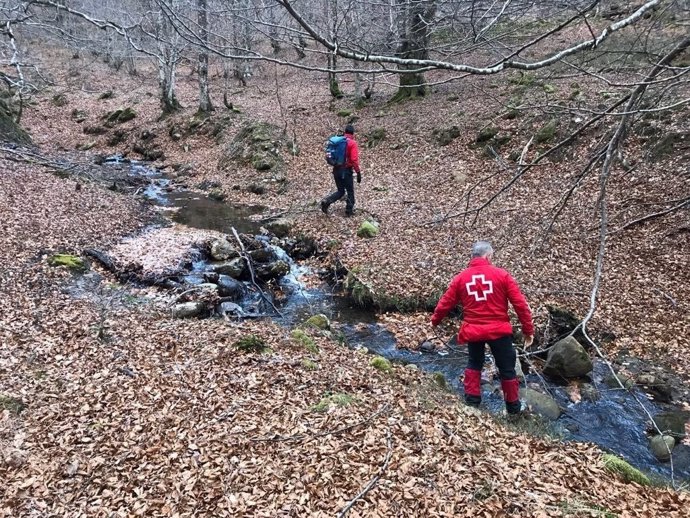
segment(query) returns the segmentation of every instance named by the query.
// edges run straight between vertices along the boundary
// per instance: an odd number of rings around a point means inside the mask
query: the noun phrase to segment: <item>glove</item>
[[[357,172],[357,176],[356,179],[358,184],[362,183],[361,182],[361,173],[359,172]]]

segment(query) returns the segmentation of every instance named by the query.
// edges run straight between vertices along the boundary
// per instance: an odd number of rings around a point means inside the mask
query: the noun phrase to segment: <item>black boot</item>
[[[328,214],[329,204],[326,200],[322,200],[320,203],[320,206],[321,210],[324,214]]]

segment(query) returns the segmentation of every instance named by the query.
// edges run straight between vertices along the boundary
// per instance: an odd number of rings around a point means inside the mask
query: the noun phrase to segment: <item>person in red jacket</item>
[[[354,137],[355,129],[350,123],[344,127],[344,134],[347,140],[345,159],[345,164],[342,166],[334,166],[333,170],[333,174],[337,190],[321,201],[321,209],[326,215],[330,205],[339,200],[347,193],[346,206],[346,215],[351,217],[354,213],[355,199],[353,177],[356,173],[357,184],[361,183],[361,172],[359,162],[359,152],[357,143]]]
[[[511,414],[520,414],[519,383],[516,377],[516,353],[512,341],[512,327],[508,314],[508,302],[515,309],[521,324],[526,346],[530,346],[533,340],[534,328],[530,309],[517,283],[508,272],[492,265],[493,249],[489,242],[479,241],[472,246],[471,259],[467,268],[453,278],[448,289],[438,302],[431,320],[432,326],[437,326],[454,307],[461,304],[463,311],[463,320],[457,335],[458,343],[468,343],[469,358],[464,377],[465,400],[468,405],[478,407],[481,401],[481,373],[485,356],[485,344],[489,345],[499,371],[507,412]]]

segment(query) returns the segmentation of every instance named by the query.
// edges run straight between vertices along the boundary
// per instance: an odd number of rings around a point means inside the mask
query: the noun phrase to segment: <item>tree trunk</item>
[[[199,112],[204,113],[208,113],[214,110],[211,102],[209,88],[208,67],[209,59],[208,52],[203,48],[199,53],[198,60],[199,98]],[[208,21],[207,0],[197,0],[198,14],[198,22],[200,30],[199,36],[204,45],[208,45]]]
[[[164,114],[170,114],[175,112],[181,108],[175,94],[176,58],[176,52],[172,49],[167,49],[164,54],[163,58],[159,60],[159,81],[161,100],[161,106]]]
[[[402,0],[398,0],[400,8],[397,15],[401,17],[399,25],[399,42],[397,56],[406,59],[428,59],[428,46],[430,31],[430,25],[436,13],[435,0],[421,0],[410,5]],[[399,66],[400,73],[399,88],[392,101],[397,102],[405,99],[424,96],[428,92],[423,72],[403,72],[407,70],[416,70],[419,66]]]

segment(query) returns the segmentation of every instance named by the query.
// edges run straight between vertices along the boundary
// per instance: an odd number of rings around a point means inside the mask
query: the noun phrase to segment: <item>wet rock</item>
[[[245,289],[243,284],[239,281],[227,275],[219,275],[216,283],[220,297],[229,297],[235,300],[239,300],[243,297]]]
[[[306,259],[315,255],[318,251],[318,245],[314,239],[306,236],[299,236],[295,239],[284,239],[281,245],[292,258],[297,259]]]
[[[549,322],[548,331],[549,335],[559,339],[568,335],[578,326],[582,319],[566,309],[560,307],[549,305],[547,309],[549,313]],[[578,341],[585,341],[584,336],[579,329],[573,336]]]
[[[322,314],[318,314],[312,316],[304,322],[304,326],[312,327],[323,330],[330,330],[331,325],[330,321],[326,315]]]
[[[203,275],[203,281],[209,283],[218,284],[219,277],[220,277],[218,273],[214,272],[205,272]]]
[[[213,272],[220,274],[229,276],[236,279],[240,278],[243,274],[245,270],[246,266],[245,261],[239,257],[223,263],[210,266]]]
[[[428,341],[424,341],[420,346],[420,351],[424,353],[431,353],[435,352],[435,346],[432,342]]]
[[[573,378],[585,376],[592,371],[593,367],[592,361],[586,351],[574,337],[567,337],[554,345],[549,352],[546,363],[544,367],[544,374],[553,377]]]
[[[188,302],[176,304],[172,309],[172,316],[175,318],[186,318],[195,317],[199,316],[203,314],[205,310],[205,306],[203,302],[197,301],[191,301],[193,302]]]
[[[221,315],[231,315],[241,317],[246,315],[242,307],[235,303],[231,302],[223,302],[218,306],[216,311]]]
[[[530,388],[520,388],[520,397],[532,411],[551,420],[557,420],[561,414],[561,409],[558,404],[554,399],[547,395]]]
[[[671,453],[675,446],[675,439],[668,435],[658,435],[650,438],[650,449],[655,457],[660,461],[663,462],[670,460]]]
[[[227,196],[221,189],[214,188],[214,189],[209,190],[207,195],[209,199],[211,199],[217,201],[221,201],[221,202],[226,200]]]
[[[267,248],[263,248],[251,251],[248,254],[254,262],[261,263],[268,263],[277,259],[275,253],[271,250]]]
[[[291,230],[293,225],[292,221],[286,218],[281,218],[274,221],[268,223],[266,226],[267,229],[274,234],[279,238],[285,237],[289,234]]]
[[[580,387],[580,392],[582,400],[590,402],[597,402],[600,398],[600,394],[598,390],[597,390],[595,386],[589,383],[583,383]]]
[[[634,385],[634,380],[628,376],[620,372],[617,372],[616,375],[622,384],[625,389],[631,389]],[[604,379],[604,383],[611,388],[620,389],[620,385],[617,380],[613,375],[609,375]]]
[[[230,242],[225,239],[215,239],[211,244],[209,253],[214,260],[221,261],[225,261],[229,259],[233,259],[239,257],[239,253]]]
[[[285,262],[281,260],[266,264],[260,264],[256,266],[255,270],[258,278],[265,281],[277,279],[286,275],[289,273],[290,269],[289,265]]]
[[[675,410],[677,411],[669,411],[660,413],[653,417],[653,419],[657,427],[662,433],[681,439],[686,436],[686,424],[690,419],[690,411]]]

